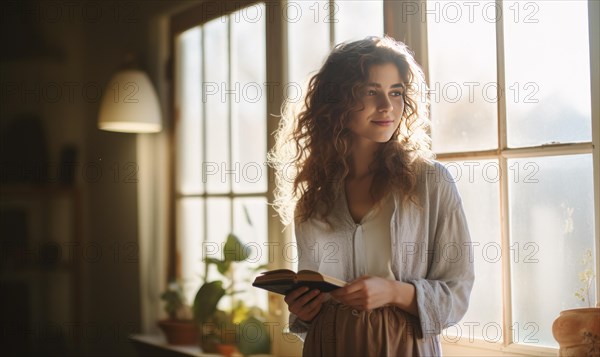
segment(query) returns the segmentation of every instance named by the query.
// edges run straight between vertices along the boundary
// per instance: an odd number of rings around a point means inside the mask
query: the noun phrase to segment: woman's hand
[[[312,321],[319,312],[325,298],[325,294],[316,289],[311,290],[309,293],[309,287],[301,287],[295,290],[294,290],[286,295],[284,300],[288,306],[288,310],[303,321],[308,322]]]
[[[365,310],[369,311],[389,304],[393,304],[414,315],[418,313],[416,302],[414,286],[412,284],[371,276],[362,276],[344,287],[335,290],[330,293],[332,297],[344,304],[359,310]]]

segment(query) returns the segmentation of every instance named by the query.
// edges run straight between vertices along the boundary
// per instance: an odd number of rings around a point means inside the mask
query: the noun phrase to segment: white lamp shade
[[[115,74],[109,82],[103,94],[100,110],[98,124],[99,128],[103,130],[134,133],[149,133],[158,132],[162,130],[161,117],[161,112],[157,94],[148,76],[143,72],[139,70],[124,70]]]

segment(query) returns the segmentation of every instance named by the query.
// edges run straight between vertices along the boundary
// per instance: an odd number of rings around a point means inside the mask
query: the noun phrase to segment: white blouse
[[[466,312],[474,280],[473,257],[470,237],[460,197],[452,177],[442,164],[435,162],[424,163],[417,184],[416,193],[419,205],[408,202],[403,203],[402,197],[393,196],[393,212],[388,223],[391,243],[391,271],[395,280],[411,283],[415,286],[419,320],[424,337],[419,340],[419,349],[426,355],[441,355],[439,335],[443,329],[459,322]],[[331,227],[321,220],[313,218],[295,225],[299,262],[298,269],[311,269],[349,282],[359,277],[353,252],[353,241],[357,225],[350,216],[345,197],[340,197],[335,202],[329,218]],[[304,338],[308,326],[291,314],[289,330]]]
[[[356,226],[353,236],[353,247],[355,276],[371,275],[393,280],[395,279],[391,267],[391,239],[389,222],[391,220],[394,209],[393,197],[389,194],[382,202],[371,209]]]

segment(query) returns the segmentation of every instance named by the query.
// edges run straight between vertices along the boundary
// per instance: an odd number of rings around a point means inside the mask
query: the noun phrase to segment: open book
[[[347,283],[341,280],[310,270],[302,270],[297,273],[291,270],[285,269],[279,269],[270,271],[263,273],[255,279],[252,285],[264,289],[280,294],[285,295],[293,290],[303,286],[307,286],[311,289],[318,289],[322,292],[329,292],[338,288],[346,285]]]

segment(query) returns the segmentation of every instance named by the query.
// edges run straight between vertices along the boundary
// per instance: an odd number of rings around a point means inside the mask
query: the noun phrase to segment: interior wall
[[[67,2],[36,0],[5,1],[0,10],[2,22],[2,53],[0,75],[0,129],[5,136],[9,122],[24,115],[38,117],[44,134],[45,147],[32,135],[24,137],[19,150],[23,152],[33,145],[41,146],[48,161],[43,166],[56,169],[59,164],[62,149],[68,145],[76,149],[73,187],[79,192],[75,204],[69,208],[52,208],[40,221],[62,221],[61,215],[71,216],[65,220],[73,224],[78,243],[61,242],[57,245],[63,260],[76,261],[80,282],[74,295],[66,288],[48,286],[38,289],[37,301],[43,306],[52,298],[53,303],[35,309],[44,310],[51,326],[58,326],[75,344],[75,349],[59,350],[77,355],[121,356],[134,354],[127,335],[141,331],[138,211],[138,183],[149,178],[141,176],[138,159],[136,135],[101,131],[97,129],[97,118],[102,93],[109,91],[105,86],[111,76],[123,63],[126,54],[131,52],[137,57],[139,67],[147,71],[155,85],[160,78],[156,78],[157,68],[164,65],[151,56],[156,47],[150,29],[156,16],[180,5],[186,1],[139,0],[93,1],[76,0]],[[43,351],[41,340],[48,324],[34,319],[33,343],[39,347],[23,347],[19,355],[51,354],[49,350]],[[37,185],[45,190],[60,186],[55,175],[39,177]],[[37,199],[37,194],[16,196],[19,201]],[[2,182],[2,189],[12,190],[13,186]],[[3,145],[2,152],[17,158]],[[1,174],[6,175],[7,167],[3,161]],[[40,223],[40,235],[47,235],[44,227]],[[0,197],[3,205],[9,201],[4,195]],[[19,338],[30,338],[15,330]],[[35,171],[24,173],[35,177]],[[39,258],[39,250],[31,253]]]
[[[102,167],[104,174],[100,181],[88,184],[89,210],[89,240],[108,255],[97,263],[88,265],[89,284],[86,291],[89,303],[87,316],[89,323],[104,326],[105,339],[87,342],[87,355],[131,355],[133,351],[127,335],[141,331],[140,282],[141,274],[139,266],[140,248],[138,225],[139,183],[152,181],[152,171],[139,165],[152,165],[147,160],[140,163],[136,144],[139,139],[136,135],[99,131],[96,126],[99,103],[91,103],[87,107],[85,134],[87,149],[86,161],[96,163]],[[155,23],[155,17],[179,5],[181,1],[123,1],[102,3],[102,13],[108,14],[105,21],[87,22],[85,26],[85,52],[84,79],[105,84],[112,73],[122,65],[125,55],[131,51],[137,59],[138,66],[149,74],[155,86],[159,88],[164,79],[155,77],[162,72],[155,69],[167,63],[157,63],[155,48],[160,39],[149,36]]]
[[[82,331],[87,330],[83,320],[84,302],[78,263],[85,259],[83,251],[85,235],[82,224],[85,220],[86,202],[82,194],[85,179],[84,162],[85,151],[84,120],[93,83],[84,89],[84,22],[65,14],[62,9],[46,7],[47,2],[23,0],[4,2],[0,8],[0,186],[1,252],[2,330],[2,350],[7,355],[39,356],[56,354],[69,355],[79,351],[76,344]],[[16,208],[26,211],[24,235],[20,236],[8,227],[13,224],[5,215]],[[72,182],[61,168],[65,148],[70,148],[69,162],[73,170]],[[18,320],[7,320],[7,314],[14,312]]]

